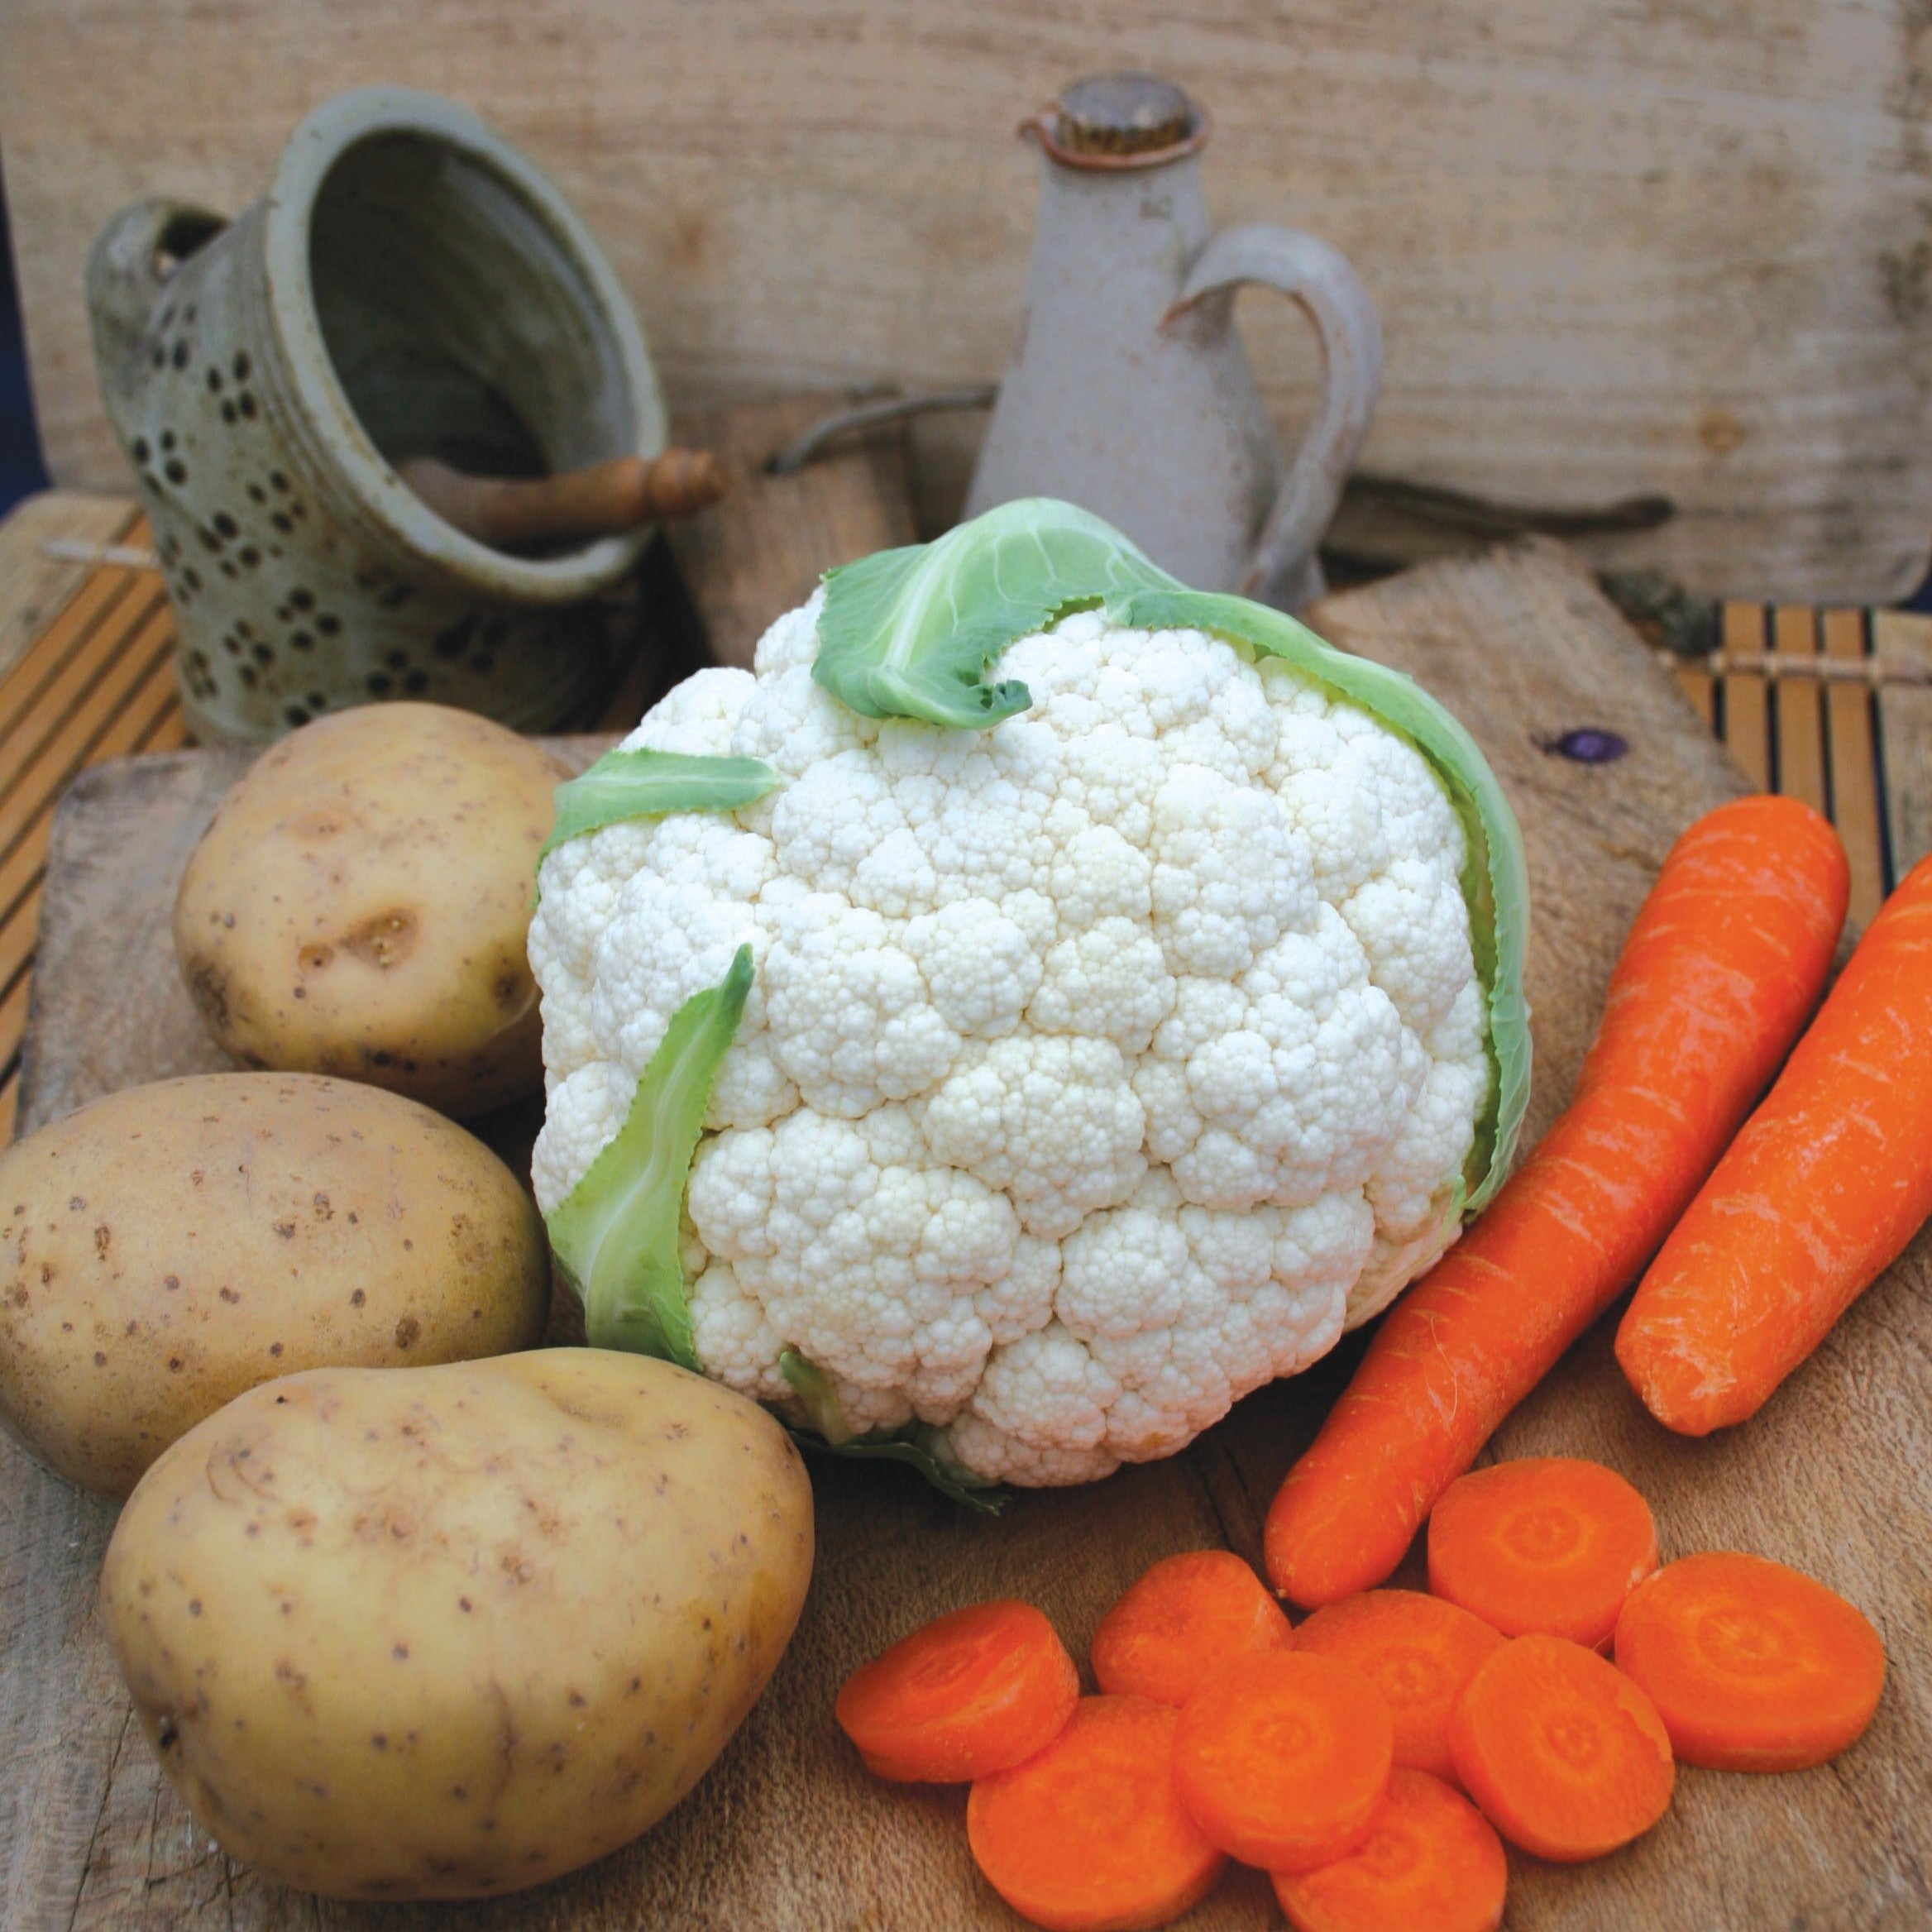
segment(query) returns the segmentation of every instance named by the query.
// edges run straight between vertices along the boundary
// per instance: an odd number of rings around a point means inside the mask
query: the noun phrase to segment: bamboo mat
[[[1766,677],[1747,672],[1716,675],[1684,663],[1676,667],[1677,681],[1694,705],[1756,787],[1800,798],[1830,817],[1844,843],[1851,866],[1850,917],[1859,927],[1867,925],[1899,876],[1932,847],[1932,685],[1905,681],[1932,666],[1932,619],[1892,612],[1731,603],[1723,608],[1721,653],[1725,658],[1772,654],[1781,662],[1808,658],[1887,670],[1896,681],[1877,682],[1848,677]]]
[[[57,606],[33,634],[13,638],[12,660],[0,674],[0,1145],[12,1139],[17,1095],[19,1060],[50,831],[58,798],[79,770],[100,760],[135,753],[179,748],[188,739],[174,677],[172,618],[161,578],[152,570],[97,565],[85,567],[63,600],[58,586],[22,567],[0,574],[0,605],[17,603],[25,583]],[[140,545],[146,533],[129,505],[106,540]]]
[[[145,565],[146,528],[131,502],[50,493],[23,504],[0,528],[0,1145],[12,1137],[20,1054],[50,829],[57,800],[79,770],[107,758],[179,748],[188,738],[174,680],[172,619],[160,576]],[[1755,784],[1805,799],[1834,820],[1851,857],[1853,919],[1866,924],[1898,875],[1932,846],[1932,685],[1727,672],[1717,675],[1685,664],[1676,675],[1691,703]],[[1731,604],[1724,610],[1724,656],[1820,657],[1932,671],[1932,620],[1890,613]]]

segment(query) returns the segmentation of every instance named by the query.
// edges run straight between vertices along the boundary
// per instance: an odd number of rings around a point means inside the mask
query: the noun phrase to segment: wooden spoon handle
[[[644,524],[694,514],[721,499],[728,485],[724,465],[713,452],[673,447],[648,459],[636,456],[621,457],[570,472],[528,481],[470,476],[429,457],[409,459],[397,467],[402,480],[446,523],[492,548],[513,550],[538,543],[581,539],[627,532]]]

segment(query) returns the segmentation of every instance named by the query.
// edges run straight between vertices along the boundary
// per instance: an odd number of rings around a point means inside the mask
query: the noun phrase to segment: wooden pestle
[[[444,522],[493,548],[514,550],[543,543],[586,539],[626,532],[648,524],[694,514],[718,501],[727,492],[727,472],[713,452],[672,447],[651,458],[631,455],[562,474],[528,480],[473,476],[427,456],[407,459],[396,466],[402,481]]]

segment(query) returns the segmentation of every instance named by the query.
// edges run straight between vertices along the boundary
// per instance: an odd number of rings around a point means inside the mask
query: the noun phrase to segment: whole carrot
[[[1617,1359],[1652,1414],[1677,1432],[1698,1436],[1753,1415],[1932,1214],[1932,858],[1918,863],[1880,911],[1786,1069],[1686,1212],[1641,1283],[1617,1336]]]
[[[1445,1488],[1466,1471],[1500,1422],[1643,1269],[1775,1071],[1818,997],[1843,921],[1849,880],[1844,851],[1827,821],[1801,802],[1759,795],[1710,812],[1678,839],[1637,917],[1610,981],[1604,1016],[1569,1107],[1465,1238],[1391,1311],[1314,1443],[1289,1471],[1270,1512],[1265,1547],[1270,1581],[1293,1600],[1313,1607],[1385,1580]]]

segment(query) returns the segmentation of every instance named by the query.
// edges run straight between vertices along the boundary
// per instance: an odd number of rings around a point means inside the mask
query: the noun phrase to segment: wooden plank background
[[[1011,130],[1061,83],[1098,66],[1152,65],[1191,86],[1217,117],[1206,179],[1218,218],[1294,221],[1340,244],[1360,265],[1384,314],[1388,387],[1365,461],[1376,469],[1542,504],[1572,505],[1662,490],[1685,514],[1656,535],[1600,546],[1598,559],[1648,563],[1714,594],[1814,601],[1883,602],[1916,582],[1932,539],[1932,29],[1918,0],[1486,0],[1365,7],[1357,0],[744,0],[732,7],[634,0],[0,0],[0,119],[38,405],[52,466],[64,481],[126,486],[97,404],[79,282],[90,237],[122,203],[168,190],[232,213],[262,191],[294,124],[323,98],[359,82],[409,82],[470,101],[555,175],[600,237],[638,306],[672,402],[700,404],[806,384],[898,381],[921,387],[997,375],[1011,342],[1035,213],[1036,165]],[[1313,351],[1281,304],[1245,300],[1270,398],[1286,424],[1305,401]],[[953,417],[921,428],[928,520],[956,504],[978,420]]]

